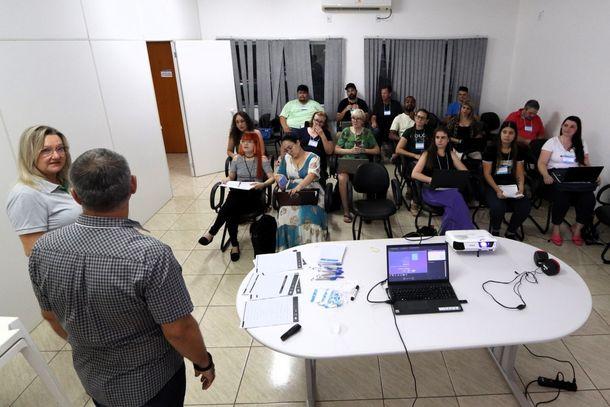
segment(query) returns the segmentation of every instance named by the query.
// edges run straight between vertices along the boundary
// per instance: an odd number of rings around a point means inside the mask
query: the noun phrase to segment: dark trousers
[[[593,191],[585,192],[563,191],[557,189],[556,185],[553,185],[552,225],[560,225],[563,221],[568,211],[570,206],[574,206],[576,214],[576,222],[584,225],[591,224],[593,219],[593,213],[595,205],[595,197]]]
[[[526,197],[519,199],[510,198],[504,199],[499,199],[496,193],[493,189],[488,187],[486,190],[486,198],[490,214],[490,223],[492,231],[499,231],[506,212],[508,210],[513,212],[507,230],[513,233],[515,233],[520,226],[527,218],[531,209],[531,201]]]
[[[185,367],[183,363],[182,366],[158,393],[151,399],[141,407],[182,407],[184,404],[186,385]],[[94,400],[93,401],[96,407],[105,407],[103,405]]]
[[[220,209],[217,217],[210,230],[211,235],[216,235],[220,229],[226,222],[230,240],[232,246],[238,246],[238,229],[240,217],[248,213],[257,212],[261,212],[263,208],[262,195],[262,191],[258,190],[241,190],[231,189],[224,203]]]

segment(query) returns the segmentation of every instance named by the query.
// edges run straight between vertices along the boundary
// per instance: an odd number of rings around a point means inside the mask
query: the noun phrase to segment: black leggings
[[[232,246],[238,246],[238,229],[240,217],[248,213],[262,211],[264,206],[262,199],[262,190],[243,190],[231,189],[224,203],[220,209],[217,217],[209,232],[215,236],[226,221],[230,240]]]
[[[530,200],[526,197],[518,199],[513,198],[501,199],[498,198],[496,193],[492,188],[488,187],[486,189],[486,198],[490,214],[490,223],[492,231],[499,231],[507,209],[511,209],[513,213],[510,219],[507,230],[510,232],[515,233],[520,226],[527,218],[530,212],[531,208]]]
[[[556,185],[552,185],[553,192],[552,221],[552,225],[560,225],[563,221],[568,211],[570,206],[574,206],[576,214],[576,222],[584,225],[591,224],[593,220],[593,213],[595,205],[595,197],[592,191],[586,192],[562,191],[557,189]]]

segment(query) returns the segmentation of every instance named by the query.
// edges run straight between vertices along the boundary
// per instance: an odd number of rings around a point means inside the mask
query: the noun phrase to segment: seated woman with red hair
[[[238,154],[234,156],[229,169],[229,175],[223,182],[232,181],[255,182],[253,189],[246,190],[231,189],[212,227],[199,239],[199,243],[207,246],[226,221],[231,245],[231,261],[238,261],[240,256],[239,243],[237,237],[239,220],[242,215],[255,211],[263,210],[264,202],[261,195],[266,187],[274,183],[274,177],[269,161],[263,154],[263,149],[258,134],[251,132],[246,132],[241,138],[239,145]]]

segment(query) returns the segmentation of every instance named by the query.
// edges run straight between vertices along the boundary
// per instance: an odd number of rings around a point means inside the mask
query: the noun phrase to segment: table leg
[[[315,407],[316,397],[316,359],[305,359],[306,378],[307,392],[307,401],[306,403],[308,407]]]
[[[515,369],[515,363],[518,347],[516,344],[511,346],[495,347],[489,349],[490,354],[505,379],[518,403],[522,407],[530,407],[531,404],[523,393],[518,376]]]

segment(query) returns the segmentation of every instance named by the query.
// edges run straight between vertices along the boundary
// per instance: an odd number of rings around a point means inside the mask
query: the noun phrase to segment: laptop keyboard
[[[392,289],[394,295],[397,300],[406,301],[433,300],[438,299],[447,299],[456,298],[455,292],[451,286],[446,284],[440,284],[436,285],[432,285],[413,287]]]

